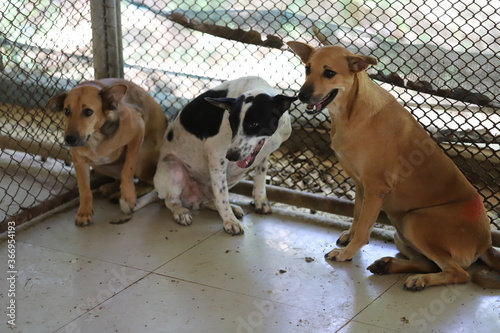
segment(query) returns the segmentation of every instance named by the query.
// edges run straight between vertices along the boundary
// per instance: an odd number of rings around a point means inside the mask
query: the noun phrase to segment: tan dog
[[[315,48],[301,42],[288,42],[288,46],[298,55],[306,66],[306,80],[300,90],[299,99],[307,105],[306,112],[314,114],[327,107],[332,121],[331,134],[331,144],[341,164],[356,183],[357,190],[353,223],[349,230],[342,234],[336,244],[346,247],[332,250],[324,257],[337,261],[351,260],[353,256],[364,244],[368,243],[371,230],[381,209],[387,213],[397,231],[395,239],[398,250],[409,259],[385,257],[376,261],[367,268],[372,272],[378,274],[410,272],[425,273],[409,276],[404,287],[409,290],[420,290],[427,286],[468,282],[469,275],[466,269],[479,258],[495,269],[500,271],[500,251],[492,247],[490,225],[481,197],[456,166],[443,152],[408,111],[403,108],[392,95],[370,79],[364,70],[377,63],[376,59],[368,56],[356,55],[339,46]],[[500,288],[500,283],[489,280],[481,284]]]
[[[131,82],[121,79],[103,79],[103,80],[83,82],[68,92],[52,98],[47,102],[46,109],[56,102],[58,110],[65,112],[65,142],[70,148],[76,174],[80,198],[80,205],[76,218],[76,225],[83,226],[92,223],[92,193],[90,187],[89,166],[100,174],[120,180],[121,195],[120,206],[123,212],[128,213],[132,211],[136,202],[136,192],[134,184],[134,175],[140,180],[152,185],[165,130],[167,126],[167,120],[160,106],[145,90]]]

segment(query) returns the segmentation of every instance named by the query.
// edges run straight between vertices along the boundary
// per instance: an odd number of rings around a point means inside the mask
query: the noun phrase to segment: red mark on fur
[[[479,217],[483,214],[484,208],[482,197],[478,194],[476,194],[476,196],[471,200],[466,202],[463,207],[463,214],[466,218],[468,220],[478,220],[478,216]]]

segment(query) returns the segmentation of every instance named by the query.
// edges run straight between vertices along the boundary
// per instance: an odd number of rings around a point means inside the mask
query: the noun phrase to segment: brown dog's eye
[[[86,108],[88,109],[84,109],[82,113],[85,117],[89,117],[94,113],[93,110]]]
[[[308,75],[310,74],[310,66],[307,66],[305,67],[306,75]]]
[[[336,74],[337,73],[331,70],[327,69],[323,72],[323,75],[324,77],[329,79],[334,77]]]
[[[69,108],[64,108],[64,111],[63,109],[65,116],[70,116],[71,112]]]

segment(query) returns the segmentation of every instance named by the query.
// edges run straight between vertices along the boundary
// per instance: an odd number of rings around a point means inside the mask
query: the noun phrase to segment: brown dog
[[[130,213],[134,208],[136,201],[136,192],[134,184],[134,175],[140,180],[152,185],[165,130],[167,126],[167,120],[160,106],[145,90],[133,83],[122,79],[109,79],[83,82],[68,92],[52,98],[47,102],[46,109],[56,102],[58,110],[65,112],[65,142],[70,148],[76,174],[80,198],[80,205],[76,218],[76,225],[85,226],[92,222],[92,193],[90,187],[89,166],[98,173],[120,180],[121,193],[120,206],[123,212]]]
[[[441,150],[409,112],[404,109],[391,94],[372,81],[365,72],[368,67],[377,63],[376,58],[354,54],[342,47],[334,46],[315,48],[301,42],[288,42],[288,46],[298,55],[306,66],[306,80],[300,90],[299,99],[307,105],[306,112],[314,114],[327,107],[332,121],[331,134],[331,144],[341,164],[356,183],[357,190],[353,223],[349,230],[341,235],[336,244],[346,247],[332,250],[324,257],[337,261],[351,260],[356,251],[368,242],[371,230],[381,209],[387,213],[397,231],[395,239],[398,250],[409,259],[385,257],[376,261],[367,268],[372,272],[378,274],[410,272],[427,273],[409,276],[405,283],[405,289],[420,290],[427,286],[456,283],[464,283],[469,280],[468,267],[479,258],[495,269],[500,271],[500,251],[492,247],[490,225],[481,197],[456,166]],[[487,286],[500,287],[498,282]]]

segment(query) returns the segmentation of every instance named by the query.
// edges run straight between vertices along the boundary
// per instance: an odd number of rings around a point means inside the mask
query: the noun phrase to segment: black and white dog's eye
[[[65,116],[70,116],[71,112],[69,108],[64,108],[64,111],[63,109]]]
[[[323,75],[324,77],[329,79],[334,77],[336,74],[336,72],[328,69],[326,69],[323,73]]]
[[[257,122],[252,122],[248,124],[249,128],[255,128],[259,126],[259,123]]]
[[[94,111],[88,108],[87,108],[82,111],[84,112],[82,112],[85,117],[90,117],[94,112]]]

